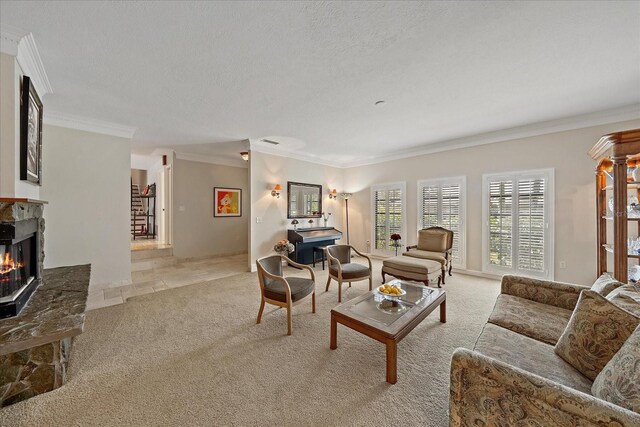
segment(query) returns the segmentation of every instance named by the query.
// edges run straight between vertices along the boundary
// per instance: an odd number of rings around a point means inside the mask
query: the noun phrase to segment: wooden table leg
[[[440,304],[440,322],[442,323],[446,323],[446,300]]]
[[[337,322],[332,312],[331,317],[331,322],[330,343],[330,349],[336,349],[337,347]]]
[[[391,384],[395,384],[397,381],[397,344],[395,340],[390,340],[386,342],[386,381]]]

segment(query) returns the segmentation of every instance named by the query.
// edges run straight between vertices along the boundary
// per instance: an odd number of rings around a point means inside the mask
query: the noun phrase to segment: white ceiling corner
[[[432,154],[440,152],[472,147],[536,136],[607,124],[640,119],[640,103],[605,111],[526,125],[508,129],[431,143],[412,150],[402,151],[389,155],[365,157],[356,161],[343,163],[339,166],[344,168],[374,164],[422,155]]]
[[[249,150],[271,155],[288,158],[296,160],[304,161],[316,164],[334,167],[346,167],[341,162],[331,161],[316,156],[298,152],[292,152],[287,150],[287,147],[276,146],[272,147],[265,144],[258,140],[250,139]]]
[[[212,164],[233,167],[248,168],[248,162],[242,160],[238,153],[237,159],[228,156],[200,154],[183,152],[175,151],[176,159]]]
[[[0,52],[8,55],[15,56],[18,54],[18,47],[20,40],[28,33],[7,25],[2,25],[0,32]]]
[[[44,117],[44,123],[50,125],[74,129],[125,138],[131,139],[136,132],[136,128],[119,124],[102,121],[84,117],[48,111],[45,108]]]

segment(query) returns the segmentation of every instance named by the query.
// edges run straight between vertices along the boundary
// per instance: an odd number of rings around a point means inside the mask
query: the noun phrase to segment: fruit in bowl
[[[403,294],[402,290],[399,286],[395,285],[385,284],[384,285],[379,287],[378,290],[381,293],[393,296],[398,296]]]

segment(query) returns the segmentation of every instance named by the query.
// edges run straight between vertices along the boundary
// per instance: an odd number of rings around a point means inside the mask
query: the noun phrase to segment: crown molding
[[[389,161],[453,150],[502,142],[560,132],[631,120],[640,119],[640,104],[633,104],[628,106],[582,115],[564,118],[506,129],[498,131],[431,143],[415,149],[402,151],[391,155],[377,156],[346,163],[343,163],[341,167],[353,167],[377,164]]]
[[[30,77],[37,91],[41,98],[48,93],[53,93],[52,88],[43,64],[34,38],[31,32],[22,38],[19,43],[16,59],[24,74]]]
[[[305,161],[317,164],[339,168],[347,168],[377,164],[389,161],[453,150],[478,146],[553,133],[585,128],[637,119],[640,119],[640,104],[633,104],[623,107],[582,115],[542,122],[460,138],[439,141],[423,145],[415,149],[399,151],[393,154],[369,157],[348,162],[332,161],[303,154],[286,152],[282,149],[266,147],[251,141],[250,146],[251,150],[271,155]]]
[[[28,33],[12,27],[4,26],[0,31],[0,52],[9,55],[13,56],[17,56],[18,52],[18,46],[21,39]]]
[[[317,157],[300,153],[287,152],[277,148],[272,148],[257,144],[251,140],[249,146],[250,151],[292,159],[327,166],[341,168],[347,167],[340,163]]]
[[[243,168],[245,169],[248,168],[248,162],[246,162],[240,158],[237,160],[229,158],[225,156],[214,156],[199,154],[181,152],[175,151],[176,159],[212,164],[224,166]]]
[[[54,112],[50,112],[45,109],[44,120],[44,124],[74,129],[107,135],[130,139],[132,138],[137,128],[109,122],[101,121],[89,118]]]

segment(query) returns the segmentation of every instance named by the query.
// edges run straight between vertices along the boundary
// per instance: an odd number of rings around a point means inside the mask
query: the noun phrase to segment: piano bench
[[[326,252],[326,247],[328,246],[314,246],[313,249],[313,267],[315,267],[316,260],[316,256],[317,252],[321,252],[322,256],[322,267],[323,271],[325,268]]]

